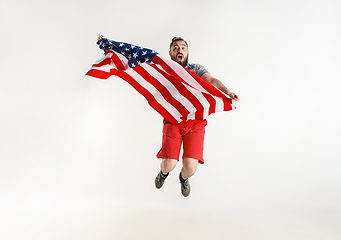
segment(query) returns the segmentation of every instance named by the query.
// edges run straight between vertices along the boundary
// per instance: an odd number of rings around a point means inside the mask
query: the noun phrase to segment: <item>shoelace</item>
[[[163,182],[166,178],[167,177],[163,177],[160,173],[159,176],[158,180],[159,182]]]
[[[188,189],[189,187],[188,179],[187,179],[183,182],[181,182],[181,183],[185,189]]]

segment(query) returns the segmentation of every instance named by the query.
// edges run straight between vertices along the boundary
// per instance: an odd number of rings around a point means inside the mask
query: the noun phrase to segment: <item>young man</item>
[[[206,120],[191,120],[175,125],[172,124],[166,120],[164,120],[162,146],[156,157],[163,159],[162,160],[160,165],[161,169],[155,179],[155,186],[159,189],[163,186],[164,182],[168,175],[175,167],[179,160],[179,156],[182,143],[183,146],[182,168],[179,177],[181,185],[181,191],[184,197],[190,196],[190,187],[188,179],[193,176],[196,171],[198,163],[204,164],[203,155],[203,149]],[[216,87],[230,96],[234,100],[239,101],[239,97],[224,86],[222,82],[215,78],[200,64],[188,64],[188,45],[186,41],[180,37],[174,37],[171,42],[169,54],[172,60],[180,64],[204,79]]]

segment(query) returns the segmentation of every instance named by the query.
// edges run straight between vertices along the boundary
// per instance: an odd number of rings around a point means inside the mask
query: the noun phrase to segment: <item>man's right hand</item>
[[[102,40],[103,38],[101,34],[99,34],[99,36],[97,40],[98,41]]]

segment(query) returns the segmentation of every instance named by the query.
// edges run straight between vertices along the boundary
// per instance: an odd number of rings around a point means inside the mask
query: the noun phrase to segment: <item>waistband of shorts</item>
[[[203,120],[191,120],[183,121],[177,124],[176,126],[188,125],[192,125],[203,122],[207,122],[207,120],[205,119]],[[166,124],[166,123],[173,124],[168,121],[169,120],[164,119],[163,118],[163,123]]]

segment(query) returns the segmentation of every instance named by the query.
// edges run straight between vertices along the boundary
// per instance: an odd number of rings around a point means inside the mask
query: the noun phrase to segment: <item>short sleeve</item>
[[[203,74],[208,73],[208,70],[203,66],[199,64],[195,63],[193,64],[189,64],[185,67],[194,73],[201,77]]]

